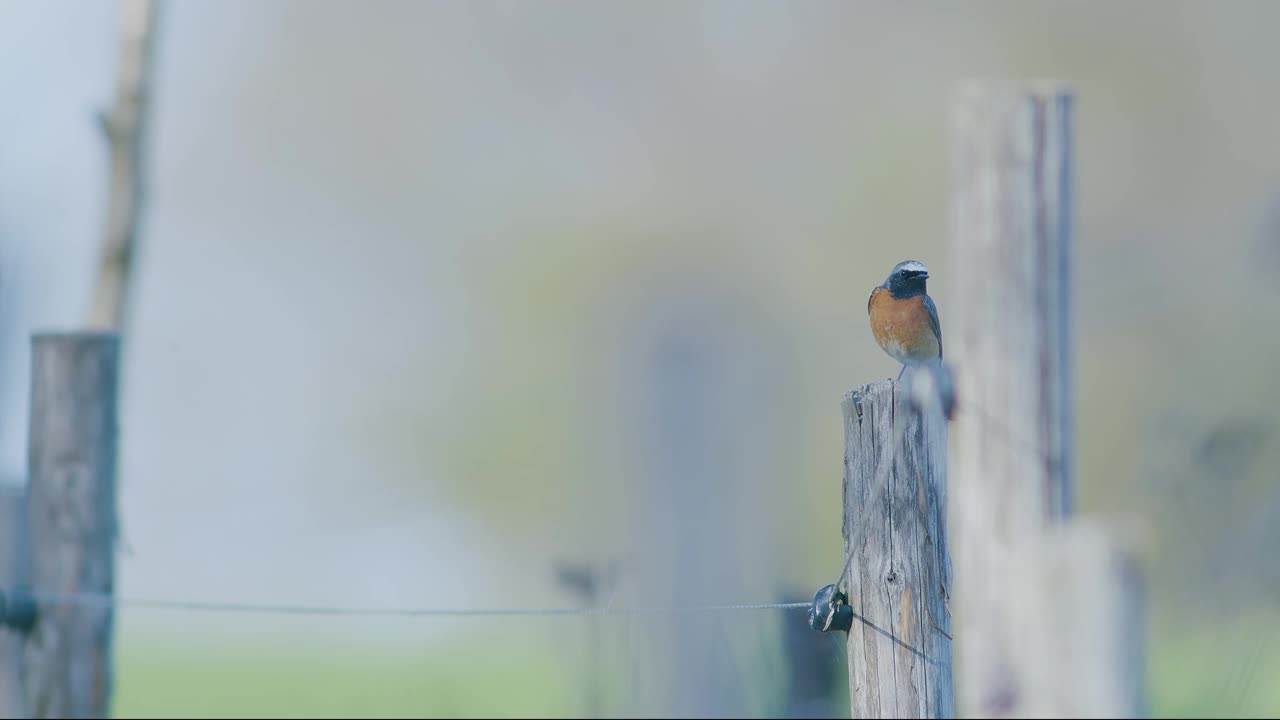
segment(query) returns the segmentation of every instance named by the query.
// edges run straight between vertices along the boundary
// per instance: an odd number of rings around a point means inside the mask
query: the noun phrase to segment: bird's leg
[[[906,367],[906,364],[903,364],[898,376],[895,382],[901,380],[902,376],[905,371]]]

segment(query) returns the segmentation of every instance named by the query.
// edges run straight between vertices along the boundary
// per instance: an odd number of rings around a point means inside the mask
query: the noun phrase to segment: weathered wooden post
[[[946,598],[949,588],[946,534],[946,421],[942,414],[912,402],[907,384],[884,380],[846,393],[842,405],[845,425],[844,530],[846,556],[850,558],[842,583],[855,618],[849,627],[847,642],[851,712],[854,718],[947,718],[955,715],[952,685],[950,621]]]
[[[38,602],[38,617],[24,641],[24,676],[26,715],[33,717],[108,717],[112,687],[111,652],[114,612],[110,603],[62,602],[79,593],[109,597],[113,590],[116,541],[116,485],[117,385],[119,366],[118,339],[115,333],[40,334],[33,338],[30,418],[28,514],[29,582]]]
[[[951,295],[946,318],[948,360],[954,367],[957,405],[951,436],[951,548],[953,552],[957,703],[961,716],[1133,716],[1143,712],[1140,663],[1133,627],[1115,636],[1117,618],[1139,623],[1136,576],[1120,551],[1097,528],[1067,525],[1073,498],[1073,392],[1070,317],[1070,264],[1072,236],[1072,99],[1068,92],[1053,86],[1026,87],[972,84],[959,91],[952,108],[952,153],[949,235]],[[1080,611],[1109,621],[1093,626],[1081,623]],[[1065,597],[1083,604],[1079,612],[1066,612]]]

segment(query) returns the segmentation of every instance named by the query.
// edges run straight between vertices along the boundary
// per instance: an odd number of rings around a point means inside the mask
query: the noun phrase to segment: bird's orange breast
[[[902,363],[917,363],[938,358],[940,354],[940,345],[925,305],[923,294],[903,299],[894,298],[889,291],[878,286],[872,293],[868,302],[868,314],[873,335],[880,346],[890,355]]]

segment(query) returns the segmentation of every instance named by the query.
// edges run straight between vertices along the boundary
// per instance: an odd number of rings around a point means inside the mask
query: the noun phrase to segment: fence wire
[[[109,593],[36,591],[28,593],[40,605],[70,605],[99,608],[124,608],[200,612],[254,613],[261,614],[385,617],[537,616],[632,615],[668,614],[757,610],[798,610],[810,608],[810,603],[758,603],[688,606],[616,607],[612,606],[551,608],[370,608],[199,601],[116,596]]]

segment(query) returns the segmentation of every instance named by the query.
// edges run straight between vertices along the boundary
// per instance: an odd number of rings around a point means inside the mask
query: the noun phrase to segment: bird
[[[896,264],[883,283],[873,288],[868,298],[867,309],[870,324],[874,338],[884,351],[903,365],[898,375],[899,381],[907,367],[941,361],[943,352],[942,336],[937,308],[925,289],[929,275],[926,265],[916,260],[906,260]]]

